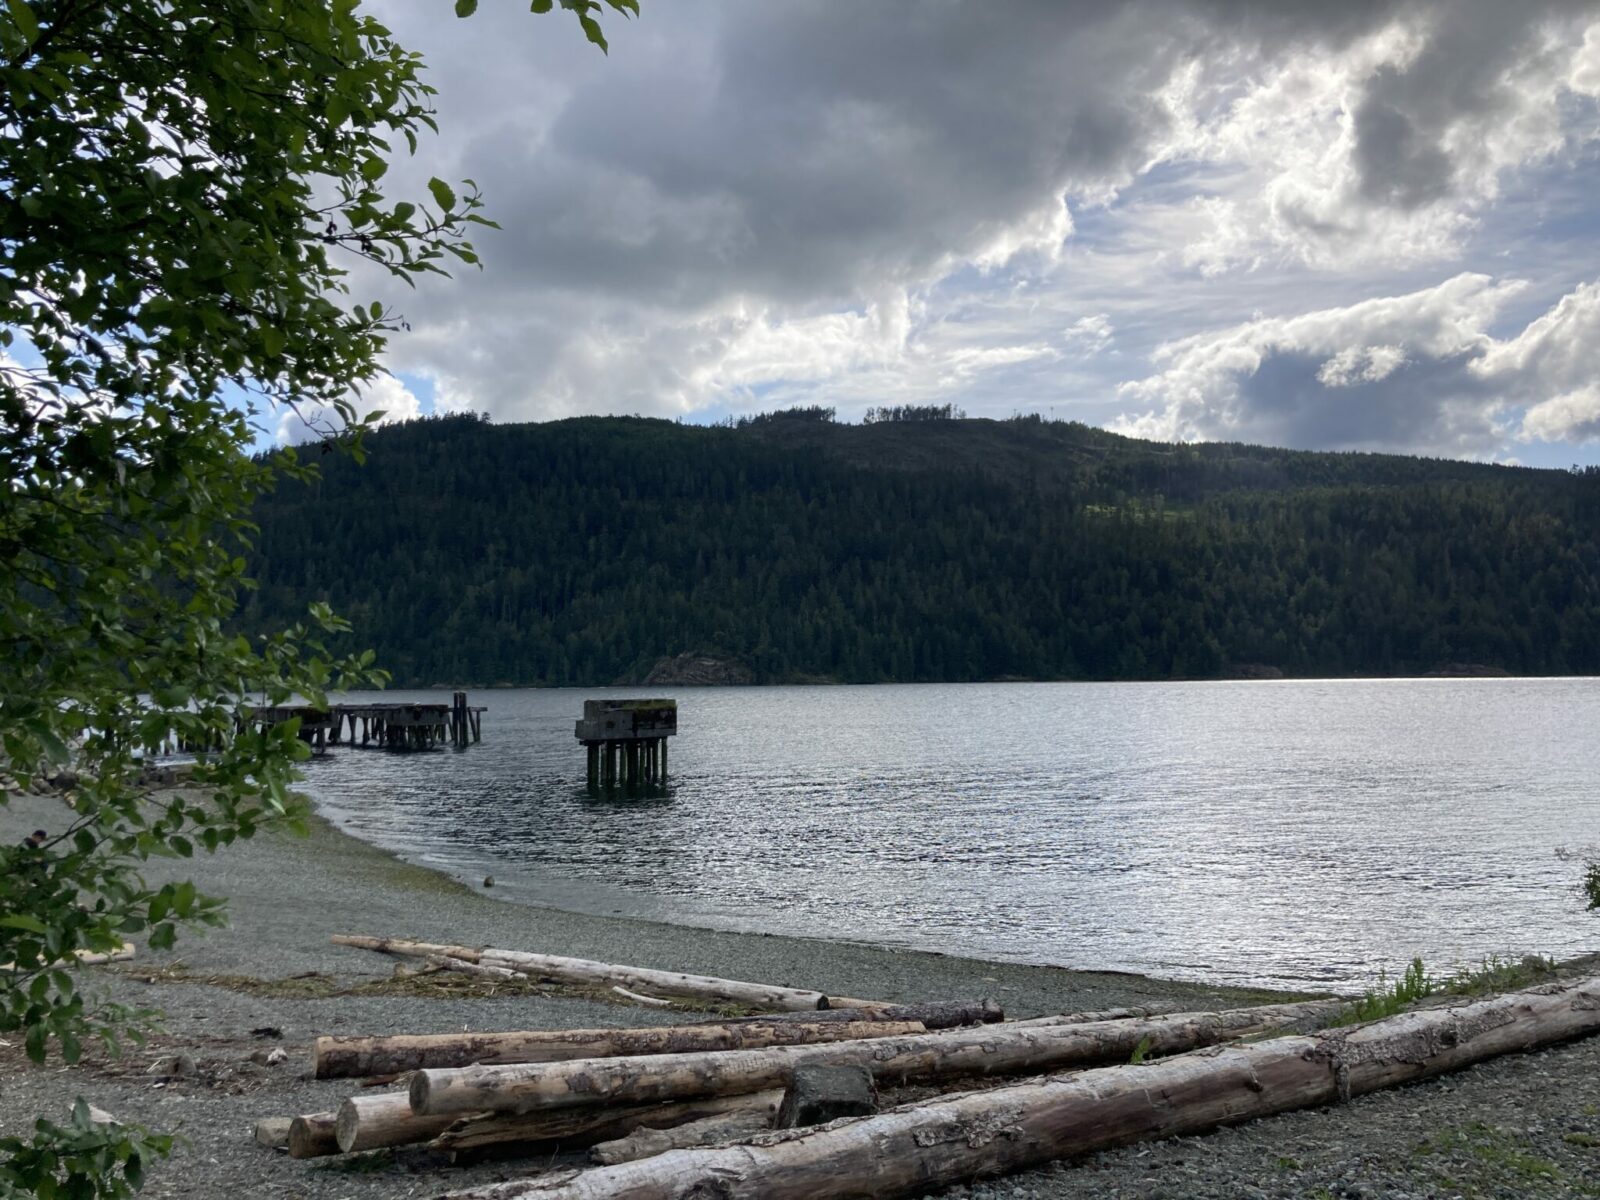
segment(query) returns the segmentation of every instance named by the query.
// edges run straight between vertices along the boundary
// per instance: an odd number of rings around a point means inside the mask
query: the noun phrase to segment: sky
[[[420,0],[368,0],[368,6],[427,62],[442,132],[385,177],[391,194],[422,192],[427,176],[476,180],[500,229],[473,238],[485,266],[412,291],[360,277],[366,295],[396,304],[412,326],[390,342],[387,378],[363,402],[393,414],[475,410],[503,423],[593,414],[638,414],[701,422],[796,405],[824,405],[855,421],[872,405],[953,403],[974,417],[1035,413],[1163,440],[1231,440],[1313,449],[1388,451],[1555,466],[1600,460],[1600,0],[1279,0],[644,0],[639,20],[608,16],[609,56],[588,45],[570,17],[491,0],[465,21]]]

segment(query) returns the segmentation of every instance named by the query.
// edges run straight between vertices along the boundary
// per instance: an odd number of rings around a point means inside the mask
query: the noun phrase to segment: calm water
[[[647,694],[603,689],[484,692],[484,743],[468,750],[406,755],[339,749],[307,768],[307,789],[338,823],[359,836],[470,880],[494,874],[497,894],[538,904],[716,927],[822,936],[1080,968],[1120,969],[1181,978],[1287,985],[1354,986],[1421,953],[1431,967],[1476,962],[1489,953],[1573,953],[1600,945],[1600,915],[1585,915],[1572,888],[1578,869],[1554,850],[1600,841],[1600,679],[964,685],[679,690],[680,732],[671,745],[669,794],[647,800],[594,799],[583,791],[584,756],[571,731],[585,697]]]

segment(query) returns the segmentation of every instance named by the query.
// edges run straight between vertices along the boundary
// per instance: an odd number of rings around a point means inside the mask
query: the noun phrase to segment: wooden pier
[[[667,775],[667,739],[677,733],[677,701],[669,699],[639,699],[635,700],[585,700],[583,716],[576,724],[575,735],[586,748],[588,788],[592,791],[620,786],[632,790],[664,785]]]
[[[466,692],[455,692],[450,703],[384,703],[353,705],[335,705],[323,710],[310,706],[274,706],[251,709],[249,720],[259,726],[273,726],[295,718],[300,719],[299,738],[311,745],[315,753],[324,753],[328,745],[346,744],[352,747],[373,747],[402,751],[430,749],[447,744],[462,747],[481,741],[481,716],[486,707],[468,705]]]

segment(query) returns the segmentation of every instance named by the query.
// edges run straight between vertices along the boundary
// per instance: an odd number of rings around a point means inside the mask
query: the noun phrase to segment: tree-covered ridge
[[[371,438],[368,468],[331,459],[319,482],[287,484],[262,504],[248,623],[264,627],[326,599],[402,683],[598,684],[641,677],[660,656],[692,651],[724,654],[746,663],[761,680],[943,681],[997,678],[1209,678],[1252,663],[1299,675],[1419,673],[1462,661],[1527,673],[1600,673],[1600,476],[1394,456],[1304,453],[1234,445],[1173,446],[1136,441],[1071,423],[949,420],[836,425],[820,413],[711,428],[615,417],[498,427],[470,418],[433,419],[382,430]]]

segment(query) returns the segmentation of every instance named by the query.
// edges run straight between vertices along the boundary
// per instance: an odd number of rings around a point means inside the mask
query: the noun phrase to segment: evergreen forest
[[[1231,444],[1174,445],[1137,441],[1068,421],[964,419],[950,410],[879,410],[861,426],[814,408],[701,427],[641,418],[589,418],[502,427],[471,416],[435,417],[382,428],[367,436],[367,464],[328,454],[315,481],[286,480],[258,505],[254,579],[238,619],[252,633],[281,627],[321,599],[354,623],[349,649],[373,648],[398,685],[591,685],[641,681],[659,659],[688,652],[731,660],[761,682],[1211,678],[1239,674],[1318,676],[1423,674],[1467,663],[1522,674],[1600,674],[1600,469],[1556,471],[1386,455],[1300,452]]]

